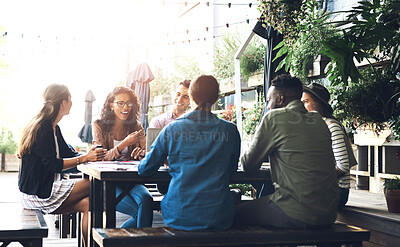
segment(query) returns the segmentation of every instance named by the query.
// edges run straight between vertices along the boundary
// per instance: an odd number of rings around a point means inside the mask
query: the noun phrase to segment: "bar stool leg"
[[[69,214],[60,214],[59,217],[59,234],[60,238],[67,238],[69,233]]]
[[[82,216],[80,212],[77,212],[76,216],[77,220],[77,235],[78,243],[78,247],[80,247],[84,246],[83,241],[82,235],[80,234],[82,234],[81,223],[81,218]]]
[[[78,214],[76,211],[75,213],[71,213],[70,216],[70,238],[76,238],[77,230],[77,214]]]

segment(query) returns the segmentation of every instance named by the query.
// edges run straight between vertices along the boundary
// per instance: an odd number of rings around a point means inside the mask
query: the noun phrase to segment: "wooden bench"
[[[245,247],[254,246],[296,246],[300,245],[339,246],[346,243],[346,246],[361,247],[363,242],[369,239],[370,232],[361,228],[340,223],[335,223],[332,227],[324,229],[290,230],[253,226],[246,226],[236,227],[223,231],[213,232],[187,231],[183,231],[168,227],[128,229],[115,228],[109,229],[95,228],[93,232],[93,236],[96,243],[102,247],[126,247],[130,246],[141,247],[150,247],[183,246],[241,246]]]
[[[153,198],[153,210],[161,210],[161,206],[160,205],[162,200],[164,196],[157,190],[157,185],[155,184],[145,184],[145,186],[148,190],[152,196]]]
[[[0,246],[8,246],[12,242],[19,242],[23,246],[28,247],[39,247],[43,246],[43,238],[48,237],[48,229],[42,213],[41,211],[37,210],[29,210],[23,209],[19,203],[0,203],[0,240],[3,244]]]
[[[345,207],[338,212],[338,220],[344,223],[361,227],[370,230],[370,238],[367,244],[365,242],[364,245],[369,246],[389,247],[400,246],[400,214],[388,212],[384,195],[379,193],[375,193],[364,190],[359,190],[351,189],[350,191],[349,200]]]
[[[389,213],[386,209],[382,211],[381,209],[377,208],[360,207],[352,206],[347,206],[339,212],[338,215],[338,219],[343,222],[361,227],[370,230],[371,234],[369,241],[369,246],[388,246],[386,247],[395,246],[399,246],[400,240],[400,215],[395,213]]]

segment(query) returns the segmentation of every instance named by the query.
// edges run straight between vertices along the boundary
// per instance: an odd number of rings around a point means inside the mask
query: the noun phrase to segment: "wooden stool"
[[[60,214],[59,217],[59,234],[60,238],[78,238],[78,247],[82,246],[81,229],[81,223],[80,225],[81,219],[81,213],[79,213],[75,212],[75,213],[64,214]]]

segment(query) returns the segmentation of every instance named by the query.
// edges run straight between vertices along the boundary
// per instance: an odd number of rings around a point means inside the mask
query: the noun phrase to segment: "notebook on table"
[[[150,150],[150,148],[153,143],[159,134],[161,132],[162,128],[155,128],[149,127],[148,129],[147,127],[146,144],[146,152],[147,154]]]

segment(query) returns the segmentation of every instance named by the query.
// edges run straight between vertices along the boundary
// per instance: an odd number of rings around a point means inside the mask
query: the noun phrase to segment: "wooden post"
[[[1,172],[4,172],[5,170],[5,154],[6,153],[2,152],[1,157]]]

